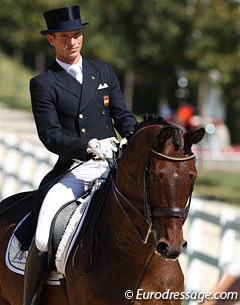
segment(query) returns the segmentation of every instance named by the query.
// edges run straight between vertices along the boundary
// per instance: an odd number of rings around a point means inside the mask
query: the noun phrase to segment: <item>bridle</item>
[[[195,155],[194,154],[188,155],[187,156],[178,158],[179,157],[174,157],[168,156],[159,152],[155,151],[157,150],[151,149],[151,151],[155,154],[164,158],[171,161],[182,161],[180,162],[190,160],[194,158],[195,158]]]
[[[136,208],[133,204],[123,193],[117,186],[115,180],[114,175],[112,175],[112,182],[113,192],[117,203],[120,208],[144,244],[148,243],[148,239],[153,227],[153,219],[159,217],[164,217],[179,218],[183,219],[183,224],[187,218],[190,207],[194,182],[192,184],[190,189],[190,193],[186,204],[184,208],[176,207],[164,207],[152,208],[152,204],[149,189],[149,166],[150,154],[152,153],[167,160],[171,162],[183,162],[191,160],[195,158],[195,155],[193,154],[183,157],[172,157],[158,152],[152,148],[150,148],[147,160],[144,166],[143,172],[144,186],[144,207],[143,212]],[[120,198],[143,219],[147,223],[148,227],[147,233],[144,238],[144,236],[137,226],[134,223],[129,216],[122,204]]]

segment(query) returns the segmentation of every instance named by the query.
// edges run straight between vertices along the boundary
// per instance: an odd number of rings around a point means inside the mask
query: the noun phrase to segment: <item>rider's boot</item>
[[[24,286],[23,305],[37,305],[42,291],[45,284],[46,277],[48,273],[47,262],[47,252],[40,252],[37,248],[34,241],[33,241],[27,257],[24,279]]]

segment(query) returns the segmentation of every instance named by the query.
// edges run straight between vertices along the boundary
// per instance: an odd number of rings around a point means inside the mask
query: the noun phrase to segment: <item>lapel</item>
[[[83,71],[83,78],[82,91],[80,107],[79,111],[81,112],[86,106],[91,98],[95,93],[98,85],[99,73],[99,72],[95,70],[93,66],[85,59],[83,59],[82,67]]]
[[[79,82],[70,75],[55,61],[50,69],[52,70],[57,80],[57,85],[59,86],[68,92],[76,96],[81,100],[80,105],[80,112],[85,108],[89,101],[91,97],[95,94],[99,81],[99,72],[95,70],[93,66],[85,59],[83,59],[82,67],[83,71],[83,76],[82,91],[79,87]]]
[[[70,93],[76,96],[80,99],[81,95],[81,91],[79,86],[79,82],[75,79],[67,72],[55,61],[51,67],[50,69],[52,70],[57,80],[57,85],[65,90]]]

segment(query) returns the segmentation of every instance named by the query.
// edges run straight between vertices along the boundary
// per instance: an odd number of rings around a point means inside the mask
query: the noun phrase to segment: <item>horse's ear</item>
[[[201,141],[205,133],[205,129],[204,128],[201,128],[197,129],[196,131],[196,129],[188,131],[184,134],[184,150],[186,151],[190,151],[193,144],[196,144]]]
[[[161,129],[160,130],[157,135],[155,139],[154,140],[153,146],[159,151],[161,151],[166,142],[170,137],[171,139],[172,133],[172,128],[170,127],[165,127]]]

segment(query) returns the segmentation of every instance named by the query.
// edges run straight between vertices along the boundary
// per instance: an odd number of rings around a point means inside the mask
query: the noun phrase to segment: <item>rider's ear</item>
[[[54,46],[54,35],[52,34],[47,34],[46,36],[48,41],[51,46]]]

